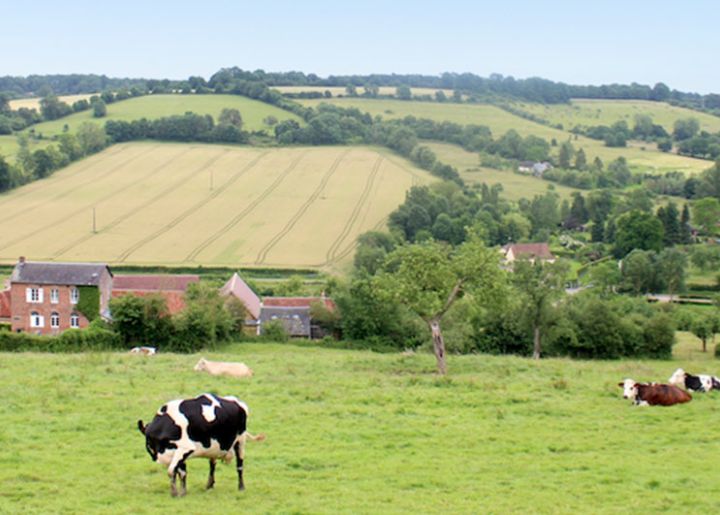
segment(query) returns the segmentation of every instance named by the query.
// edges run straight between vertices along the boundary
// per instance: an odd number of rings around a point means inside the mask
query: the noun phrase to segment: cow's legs
[[[181,477],[181,490],[179,494],[182,496],[186,494],[186,480],[187,474],[185,460],[192,454],[192,450],[184,453],[178,449],[175,454],[168,468],[168,473],[171,479],[171,495],[174,497],[179,495],[176,486],[176,481],[178,473]]]
[[[206,489],[212,489],[215,483],[214,472],[215,474],[216,460],[214,459],[210,459],[209,462],[209,467],[210,467],[208,480],[206,485]]]
[[[238,474],[238,490],[244,490],[245,488],[243,478],[244,449],[244,440],[245,439],[241,438],[236,441],[234,445],[234,449],[236,456],[236,467]]]
[[[180,496],[185,496],[187,491],[186,486],[187,473],[186,464],[184,460],[178,464],[177,469],[181,479],[181,489],[179,493]]]

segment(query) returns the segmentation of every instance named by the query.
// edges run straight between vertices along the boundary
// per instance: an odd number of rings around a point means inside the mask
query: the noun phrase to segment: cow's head
[[[146,449],[153,461],[157,461],[157,457],[158,453],[155,447],[154,440],[146,435],[146,431],[147,427],[143,424],[142,420],[138,420],[138,428],[141,433],[146,436]]]
[[[195,366],[194,369],[196,371],[201,371],[206,370],[207,365],[207,361],[203,356],[198,362]]]
[[[680,386],[684,386],[685,382],[685,379],[687,375],[685,371],[681,368],[679,368],[669,377],[668,383],[673,385]]]
[[[635,400],[637,396],[638,392],[638,384],[632,379],[626,379],[622,382],[618,383],[618,386],[623,388],[623,398],[628,399]]]

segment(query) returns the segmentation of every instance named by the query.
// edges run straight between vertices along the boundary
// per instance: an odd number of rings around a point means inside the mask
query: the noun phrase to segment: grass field
[[[666,512],[713,513],[720,511],[720,497],[712,477],[712,458],[720,452],[716,429],[720,394],[695,394],[692,403],[668,408],[639,408],[622,399],[617,383],[625,378],[665,381],[679,365],[692,372],[718,373],[717,362],[693,355],[681,360],[588,362],[554,359],[537,362],[522,358],[479,355],[449,358],[450,375],[444,379],[434,375],[434,359],[429,355],[379,354],[271,344],[237,344],[207,357],[247,362],[256,372],[251,380],[220,378],[192,372],[199,355],[159,355],[149,359],[116,353],[62,355],[0,354],[1,435],[4,451],[0,457],[0,513],[204,513],[208,510],[259,513],[650,513]],[[215,490],[203,491],[208,469],[206,459],[188,461],[188,496],[171,500],[166,472],[148,457],[136,420],[148,421],[163,402],[175,398],[191,397],[207,391],[238,396],[250,405],[249,431],[267,433],[266,442],[249,444],[245,464],[246,492],[237,492],[235,468],[219,465]]]
[[[388,214],[402,202],[410,185],[431,182],[431,176],[383,150],[363,147],[330,147],[266,149],[219,145],[136,143],[116,145],[101,153],[74,164],[48,178],[0,196],[0,235],[0,262],[14,262],[20,254],[32,259],[71,261],[101,261],[130,264],[188,264],[301,268],[305,267],[340,268],[351,262],[356,236],[370,229],[383,227]],[[93,208],[96,214],[96,233],[92,232]]]
[[[27,98],[12,100],[9,103],[11,110],[17,110],[21,108],[35,109],[40,111],[40,98],[35,97],[33,98]],[[59,100],[72,106],[73,103],[82,100],[87,100],[94,94],[78,94],[76,95],[72,95],[58,96]]]
[[[632,130],[635,123],[635,115],[650,115],[655,123],[663,126],[668,132],[672,132],[674,123],[677,119],[696,118],[700,123],[701,129],[711,132],[720,132],[720,117],[680,107],[672,106],[668,103],[637,100],[611,100],[573,99],[570,104],[558,104],[548,105],[533,103],[517,103],[517,107],[541,117],[555,124],[561,123],[567,131],[578,125],[592,126],[597,125],[611,125],[617,121],[624,120]]]
[[[521,198],[531,199],[536,195],[545,193],[552,186],[562,199],[570,199],[573,192],[579,190],[547,181],[528,175],[514,173],[506,170],[498,170],[479,166],[479,156],[475,153],[469,152],[456,145],[423,141],[422,144],[431,148],[439,160],[457,168],[463,180],[469,184],[486,183],[490,185],[499,183],[503,185],[502,197],[515,201]]]
[[[91,110],[78,113],[56,120],[39,124],[33,126],[36,132],[48,136],[62,133],[64,125],[68,125],[70,131],[74,131],[83,122],[103,123],[108,120],[119,120],[130,121],[142,118],[153,119],[173,115],[181,115],[188,111],[203,115],[211,114],[216,120],[223,108],[235,108],[240,110],[245,130],[259,130],[269,128],[262,120],[270,115],[275,116],[278,120],[293,119],[302,124],[301,118],[289,112],[259,101],[236,95],[191,95],[167,94],[165,95],[148,95],[108,104],[106,117],[100,119],[94,118]]]
[[[300,100],[304,105],[315,106],[322,102],[327,102],[346,107],[355,107],[374,116],[379,115],[387,119],[400,118],[411,115],[420,118],[426,118],[438,121],[449,121],[465,125],[470,124],[486,125],[491,129],[495,137],[499,137],[512,128],[523,136],[535,135],[550,141],[554,138],[558,143],[570,139],[576,150],[581,148],[585,150],[589,163],[598,155],[606,164],[620,156],[624,156],[634,168],[641,170],[651,170],[662,172],[675,170],[686,173],[698,173],[712,166],[712,162],[656,151],[654,144],[632,145],[625,148],[611,148],[604,146],[603,142],[580,136],[576,137],[568,132],[556,129],[530,121],[488,104],[463,104],[375,99],[335,98],[323,100]]]

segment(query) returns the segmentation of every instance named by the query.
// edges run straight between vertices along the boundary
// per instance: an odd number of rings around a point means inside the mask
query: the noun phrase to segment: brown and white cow
[[[627,379],[617,384],[624,389],[623,396],[624,398],[633,400],[636,405],[653,405],[670,406],[676,404],[688,402],[692,399],[691,395],[685,391],[673,385],[654,383],[638,383],[631,379]]]

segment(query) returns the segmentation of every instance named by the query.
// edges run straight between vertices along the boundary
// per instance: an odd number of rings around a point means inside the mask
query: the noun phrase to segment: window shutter
[[[32,289],[30,288],[26,288],[26,302],[28,302],[28,303],[32,301],[32,296],[31,298],[32,293]]]
[[[39,316],[39,323],[38,327],[44,327],[44,316]]]
[[[39,302],[42,303],[43,301],[43,288],[39,288],[38,290],[39,294]]]

